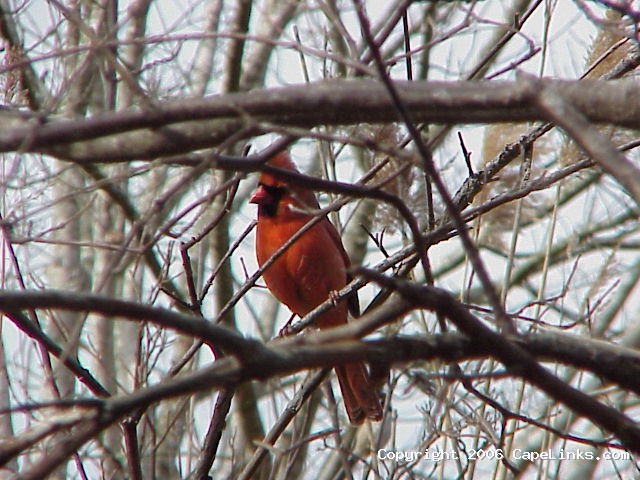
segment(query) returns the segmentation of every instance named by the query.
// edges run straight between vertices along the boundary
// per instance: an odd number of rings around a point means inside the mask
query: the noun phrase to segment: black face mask
[[[259,184],[261,188],[265,189],[271,199],[269,203],[260,204],[258,208],[258,215],[260,216],[275,217],[277,214],[279,204],[283,196],[287,193],[287,188],[280,186],[271,186],[263,184]]]

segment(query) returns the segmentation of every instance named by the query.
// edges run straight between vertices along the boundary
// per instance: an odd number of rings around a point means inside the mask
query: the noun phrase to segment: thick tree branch
[[[65,308],[122,316],[139,321],[148,321],[194,335],[206,335],[209,341],[220,342],[233,346],[238,356],[224,358],[213,363],[210,367],[139,390],[129,395],[99,401],[99,417],[89,415],[86,426],[72,443],[77,448],[89,438],[131,412],[168,398],[187,395],[215,388],[229,387],[247,381],[285,375],[304,369],[323,367],[360,360],[390,364],[405,363],[410,361],[439,359],[450,362],[492,357],[504,362],[514,376],[524,378],[588,418],[612,431],[632,451],[640,450],[635,433],[637,428],[627,417],[581,393],[564,396],[564,389],[575,390],[563,381],[561,389],[546,377],[550,375],[532,359],[557,362],[586,369],[615,384],[640,394],[640,356],[637,352],[586,338],[554,333],[537,334],[524,337],[504,337],[492,333],[444,291],[428,287],[411,287],[405,282],[392,281],[418,307],[440,310],[456,322],[469,335],[453,333],[433,336],[401,337],[366,341],[344,340],[370,331],[371,326],[390,321],[387,304],[346,326],[305,336],[277,340],[268,345],[238,335],[222,327],[204,328],[200,318],[176,314],[163,309],[143,306],[92,295],[39,292],[0,292],[0,309]],[[483,331],[466,331],[470,324]],[[63,448],[60,453],[64,456],[74,449]],[[33,471],[43,471],[36,465]]]
[[[569,102],[559,93],[549,88],[542,90],[537,100],[543,112],[547,113],[549,119],[566,131],[586,153],[592,157],[594,161],[621,184],[640,206],[640,170],[615,148],[610,139],[591,123],[585,117],[573,104]],[[538,83],[532,79],[532,84]]]
[[[391,301],[345,326],[304,336],[276,340],[267,345],[250,338],[245,338],[226,328],[213,325],[199,317],[174,313],[162,308],[146,306],[89,294],[72,294],[64,292],[0,292],[0,310],[41,309],[66,309],[111,315],[138,321],[146,321],[187,334],[204,337],[210,342],[221,344],[238,354],[241,364],[227,358],[202,371],[175,380],[183,384],[191,376],[202,378],[212,375],[203,385],[189,387],[181,393],[235,383],[241,380],[266,378],[283,373],[291,373],[301,369],[327,366],[360,359],[372,361],[401,362],[439,358],[448,361],[458,361],[487,356],[500,356],[500,349],[476,336],[471,340],[464,334],[452,334],[424,337],[400,337],[362,342],[348,339],[364,335],[376,327],[393,320],[407,310],[408,306],[400,297]],[[608,343],[574,335],[547,332],[523,337],[509,337],[510,341],[541,360],[558,362],[586,369],[640,395],[640,356],[637,352]],[[415,308],[422,305],[430,309],[443,309],[443,313],[459,318],[476,319],[443,290],[427,287],[418,287],[426,290],[416,304],[416,298],[410,298]],[[394,284],[408,288],[406,282],[393,280]],[[160,388],[167,393],[168,383],[150,389]],[[137,397],[141,393],[134,393],[130,397]],[[174,394],[181,394],[177,388]],[[517,376],[522,371],[514,371]],[[412,290],[400,292],[406,294]]]
[[[364,80],[337,80],[223,95],[200,99],[159,102],[151,109],[136,109],[100,114],[88,119],[68,119],[0,109],[0,118],[4,126],[0,134],[0,152],[17,151],[48,153],[62,159],[81,163],[92,162],[120,162],[168,156],[217,145],[244,127],[244,137],[254,135],[270,124],[305,127],[398,121],[394,105],[383,86],[378,81]],[[537,90],[527,81],[501,82],[413,82],[394,81],[402,101],[416,122],[443,123],[484,123],[545,120],[548,116],[542,112],[536,103]],[[586,80],[578,81],[540,80],[542,88],[552,88],[577,109],[591,122],[638,128],[640,123],[640,84],[631,80]]]
[[[451,362],[456,362],[489,356],[501,356],[495,345],[477,338],[471,339],[464,335],[452,333],[427,337],[401,337],[368,341],[346,341],[325,343],[321,340],[336,333],[327,331],[318,333],[305,338],[288,339],[276,342],[244,363],[228,357],[218,361],[208,368],[137,391],[129,395],[104,400],[101,404],[98,417],[89,414],[87,422],[93,427],[87,426],[94,435],[131,411],[148,406],[161,400],[227,386],[246,381],[288,374],[307,368],[313,368],[362,360],[402,363],[413,360],[430,360],[439,359]],[[515,342],[526,352],[546,360],[561,361],[568,364],[583,363],[598,374],[626,371],[626,380],[632,384],[635,391],[640,391],[637,380],[640,376],[640,355],[635,351],[565,334],[549,334],[518,338]],[[628,418],[615,432],[630,450],[637,451],[636,444],[627,442],[626,431],[633,432],[636,427]],[[528,376],[527,372],[512,369],[512,374],[519,376]],[[596,402],[599,409],[612,409]],[[79,437],[79,443],[72,442],[77,449],[83,442]],[[594,411],[585,416],[593,420]]]
[[[238,353],[245,348],[251,347],[245,338],[233,331],[213,324],[199,317],[174,312],[163,308],[144,305],[136,302],[117,299],[99,295],[47,290],[49,291],[0,291],[0,311],[7,313],[9,316],[24,309],[37,309],[48,308],[72,311],[82,311],[98,313],[107,317],[119,317],[130,320],[142,322],[150,322],[162,327],[171,329],[180,333],[200,338],[205,342],[227,350],[231,353]]]
[[[360,337],[406,313],[409,308],[415,308],[428,302],[427,308],[441,308],[459,305],[457,313],[468,318],[475,318],[443,290],[427,287],[419,288],[428,288],[427,295],[412,307],[399,296],[344,326],[299,337],[278,339],[267,345],[249,337],[245,338],[229,329],[211,324],[200,317],[181,314],[157,307],[148,306],[91,294],[79,294],[64,292],[38,291],[0,292],[0,311],[18,311],[22,309],[64,309],[98,313],[140,322],[144,321],[223,345],[242,359],[244,367],[251,364],[259,364],[263,355],[269,361],[276,359],[272,365],[260,366],[248,378],[261,378],[276,375],[277,371],[269,371],[273,366],[290,373],[305,368],[331,365],[350,360],[383,360],[389,362],[402,362],[440,358],[450,361],[497,355],[494,346],[484,344],[476,338],[472,341],[462,334],[455,334],[413,337],[400,337],[362,342],[344,339]],[[509,339],[541,360],[558,362],[586,369],[612,382],[640,394],[640,356],[638,352],[605,342],[567,334],[547,332],[525,336],[508,337]],[[212,368],[216,371],[225,370],[221,363],[216,362]],[[207,382],[208,386],[219,386],[226,382],[221,383]],[[295,359],[295,363],[286,366],[288,359]],[[393,279],[394,283],[405,284]]]

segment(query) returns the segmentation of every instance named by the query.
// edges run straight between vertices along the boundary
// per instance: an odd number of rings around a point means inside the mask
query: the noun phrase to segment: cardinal
[[[349,279],[347,272],[350,261],[337,231],[330,221],[325,217],[308,230],[300,237],[264,271],[263,277],[268,288],[278,300],[284,304],[295,314],[302,317],[346,286]],[[319,205],[312,191],[283,181],[266,172],[261,175],[258,186],[249,202],[259,205],[256,240],[256,254],[258,263],[261,267],[299,230],[313,218],[313,211],[319,210]],[[365,418],[379,421],[383,415],[379,397],[363,362],[355,362],[335,367],[349,421],[355,425],[361,424]],[[348,302],[340,301],[317,319],[317,324],[321,330],[346,324],[349,310],[355,316],[359,315],[358,296],[350,296]],[[281,152],[270,159],[268,165],[295,172],[299,172],[287,152]]]

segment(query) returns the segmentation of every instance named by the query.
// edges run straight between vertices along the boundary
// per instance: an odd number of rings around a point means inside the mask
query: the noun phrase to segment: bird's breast
[[[268,287],[276,297],[297,315],[303,316],[327,299],[331,292],[343,288],[346,284],[346,267],[342,254],[337,248],[327,229],[332,227],[325,218],[312,227],[299,238],[279,257],[264,270],[263,277]],[[256,251],[258,263],[261,267],[307,223],[307,221],[270,221],[270,219],[261,219],[257,228]],[[330,315],[342,317],[336,323],[346,322],[346,310],[342,304]]]

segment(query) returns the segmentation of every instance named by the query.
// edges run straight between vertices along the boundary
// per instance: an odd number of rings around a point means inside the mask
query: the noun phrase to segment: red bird
[[[348,281],[347,271],[350,261],[336,229],[327,218],[323,218],[299,238],[262,274],[269,290],[296,315],[302,317],[329,298],[335,292],[345,287]],[[256,249],[258,264],[262,267],[268,259],[314,216],[306,212],[320,209],[313,192],[278,179],[269,173],[262,173],[258,187],[249,202],[258,204],[258,215]],[[378,395],[370,379],[364,363],[358,362],[335,367],[348,416],[352,424],[361,424],[365,418],[381,420],[382,410]],[[348,308],[355,317],[359,312],[357,297],[353,296],[348,303],[342,301],[318,318],[317,325],[321,328],[330,328],[347,323]],[[275,167],[299,172],[287,153],[282,152],[270,159],[268,164]]]

